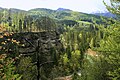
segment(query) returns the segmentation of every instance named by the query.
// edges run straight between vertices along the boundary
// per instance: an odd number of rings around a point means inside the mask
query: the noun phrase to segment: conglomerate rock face
[[[41,53],[49,53],[51,49],[56,49],[56,51],[59,51],[62,47],[61,43],[59,39],[59,34],[53,31],[54,32],[33,32],[19,33],[14,34],[13,37],[14,38],[18,41],[20,41],[21,45],[22,44],[24,45],[20,47],[19,50],[20,53],[27,53],[32,52],[30,53],[37,51],[36,49],[39,48],[38,51],[39,49]]]
[[[17,48],[17,53],[15,50],[15,45],[9,46],[9,44],[9,42],[7,47],[6,45],[7,49],[8,48],[8,46],[11,50],[8,49],[7,53],[8,51],[8,53],[23,54],[33,54],[33,55],[37,53],[41,54],[41,56],[46,56],[47,60],[48,59],[54,56],[59,56],[62,50],[60,49],[62,49],[62,45],[59,39],[59,35],[60,36],[57,32],[53,31],[49,31],[45,32],[32,32],[16,33],[12,34],[14,35],[9,36],[5,35],[4,39],[3,37],[4,40],[1,39],[0,41],[3,41],[8,39],[18,41],[20,42],[20,44]],[[1,35],[3,34],[5,33],[1,33]]]

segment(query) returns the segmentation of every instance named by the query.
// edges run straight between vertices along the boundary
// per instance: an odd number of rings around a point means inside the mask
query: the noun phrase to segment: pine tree
[[[22,32],[22,20],[20,18],[19,23],[19,31]]]
[[[105,1],[105,0],[104,1],[104,3],[107,9],[111,12],[115,14],[118,14],[119,16],[120,12],[120,0],[110,0],[110,4],[112,5],[108,5]]]

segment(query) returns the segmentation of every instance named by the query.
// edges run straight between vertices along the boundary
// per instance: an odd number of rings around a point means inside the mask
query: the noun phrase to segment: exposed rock
[[[48,53],[49,53],[49,52],[51,48],[56,48],[54,49],[60,50],[61,46],[61,41],[60,43],[58,33],[56,36],[56,32],[28,32],[24,33],[15,33],[12,37],[18,41],[20,41],[22,45],[23,44],[25,45],[19,48],[19,50],[20,53],[25,53],[32,52],[36,51],[36,49],[38,46],[40,51],[41,50],[40,52],[45,53],[43,52]]]
[[[98,56],[97,52],[90,49],[89,49],[86,51],[87,55],[94,56],[92,57]]]

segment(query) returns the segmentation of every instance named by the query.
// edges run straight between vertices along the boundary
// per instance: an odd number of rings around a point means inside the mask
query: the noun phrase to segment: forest
[[[37,8],[29,10],[28,11],[12,8],[9,9],[0,7],[0,80],[120,80],[120,18],[119,20],[120,14],[120,0],[111,0],[111,6],[107,5],[103,0],[103,2],[106,7],[108,11],[117,16],[115,17],[108,17],[91,14],[84,13],[60,8],[56,10],[53,10],[45,8]]]

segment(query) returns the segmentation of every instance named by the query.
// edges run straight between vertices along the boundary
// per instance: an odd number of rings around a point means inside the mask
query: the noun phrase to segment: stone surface
[[[40,50],[41,53],[49,53],[49,51],[53,48],[57,50],[60,50],[62,46],[62,45],[59,39],[59,34],[58,34],[55,32],[28,32],[24,33],[15,33],[12,37],[16,40],[21,42],[19,43],[24,45],[20,47],[19,50],[20,53],[26,53],[31,52],[31,53],[35,51],[36,51],[36,48],[40,48],[38,50]]]

